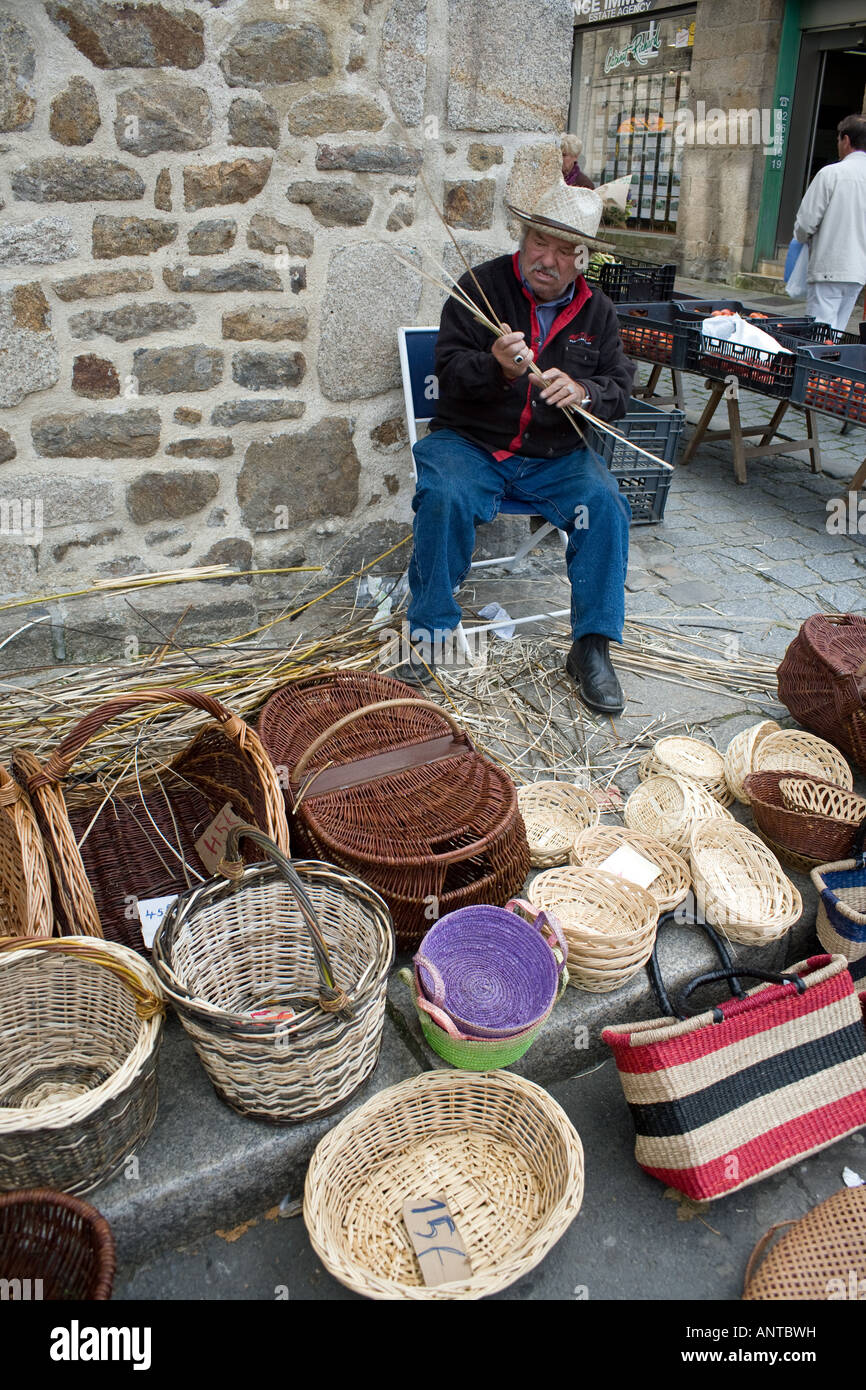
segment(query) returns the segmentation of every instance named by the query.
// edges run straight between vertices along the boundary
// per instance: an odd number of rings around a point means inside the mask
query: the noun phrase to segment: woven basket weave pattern
[[[749,804],[744,784],[745,777],[753,770],[752,762],[756,748],[769,734],[778,731],[780,727],[774,720],[765,720],[748,728],[735,736],[730,742],[724,756],[724,773],[727,784],[734,798],[744,804]]]
[[[715,747],[702,741],[684,737],[668,737],[657,741],[652,748],[641,760],[638,773],[643,781],[654,775],[673,773],[696,781],[724,806],[731,804],[733,797],[725,778],[724,759]]]
[[[811,878],[819,894],[816,928],[819,939],[827,951],[844,955],[851,963],[866,958],[866,861],[862,858],[821,865],[812,870]]]
[[[799,722],[843,750],[850,759],[866,770],[866,618],[854,614],[836,615],[817,614],[806,620],[785,655],[777,673],[780,698]]]
[[[651,775],[630,794],[624,809],[625,823],[629,828],[652,836],[675,851],[681,851],[687,848],[692,829],[699,820],[715,817],[733,819],[730,812],[699,783],[677,774]]]
[[[567,863],[572,844],[576,835],[598,824],[600,816],[598,805],[590,793],[569,783],[543,781],[519,788],[517,794],[518,804],[526,829],[532,867],[545,868]]]
[[[779,729],[760,741],[754,751],[752,761],[753,771],[789,771],[810,773],[817,777],[849,790],[853,787],[853,779],[850,767],[835,747],[812,734],[799,730],[783,730]]]
[[[783,872],[776,858],[758,837],[742,826],[717,820],[700,822],[692,833],[689,855],[698,907],[711,925],[718,926],[732,940],[742,944],[760,946],[783,937],[802,914],[803,906],[799,892]]]
[[[858,828],[858,822],[849,819],[857,802],[862,803],[861,819],[866,816],[866,801],[839,787],[806,774],[783,771],[751,773],[746,781],[755,822],[762,835],[783,859],[807,870],[820,864],[845,857],[851,852]],[[827,808],[821,811],[802,809],[808,803]],[[828,814],[829,809],[839,811],[839,816]]]
[[[658,922],[659,906],[648,891],[602,870],[567,867],[548,870],[536,877],[530,889],[530,900],[556,916],[568,944],[569,985],[594,993],[607,993],[616,990],[644,966],[652,952]]]
[[[576,867],[597,868],[612,854],[623,845],[628,845],[662,869],[662,874],[649,885],[647,890],[656,901],[660,912],[669,910],[680,903],[687,897],[691,884],[690,870],[685,860],[657,839],[638,831],[625,828],[600,825],[593,829],[582,832],[575,841],[570,858],[570,863]]]
[[[0,1279],[41,1280],[41,1297],[47,1300],[108,1300],[111,1295],[115,1270],[115,1245],[108,1222],[93,1207],[77,1198],[47,1188],[0,1196]]]
[[[19,936],[51,936],[53,924],[49,869],[37,823],[27,795],[5,768],[0,767],[0,934]]]
[[[772,1228],[757,1244],[748,1265],[743,1296],[744,1300],[768,1301],[849,1299],[853,1283],[855,1299],[866,1277],[866,1187],[841,1190],[808,1212],[765,1255],[766,1243],[777,1228]]]

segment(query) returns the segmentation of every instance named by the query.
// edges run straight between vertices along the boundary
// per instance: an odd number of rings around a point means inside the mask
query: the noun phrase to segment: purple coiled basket
[[[419,990],[436,1008],[447,1014],[463,1035],[481,1038],[506,1038],[541,1024],[553,1008],[569,950],[555,919],[522,900],[511,900],[504,908],[485,905],[467,906],[443,917],[427,932],[414,959]],[[525,912],[532,920],[525,920],[518,912]]]

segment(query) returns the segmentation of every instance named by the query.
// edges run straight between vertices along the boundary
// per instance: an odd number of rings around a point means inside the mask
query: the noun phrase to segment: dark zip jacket
[[[527,374],[510,383],[503,375],[491,351],[495,336],[452,298],[448,298],[442,313],[435,358],[439,394],[436,414],[429,429],[450,429],[493,452],[506,451],[537,458],[559,457],[583,445],[561,408],[542,402],[539,387]],[[577,277],[573,300],[560,310],[543,345],[539,344],[539,328],[534,299],[522,284],[518,252],[490,260],[474,271],[498,319],[523,332],[541,371],[557,367],[585,387],[591,396],[590,412],[608,422],[625,415],[636,369],[623,352],[615,309],[603,292],[591,291],[582,275]],[[461,289],[491,317],[476,286],[467,272],[459,282]]]

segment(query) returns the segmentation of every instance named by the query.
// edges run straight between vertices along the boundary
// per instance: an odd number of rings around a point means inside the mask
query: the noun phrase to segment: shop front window
[[[691,10],[610,26],[593,25],[575,31],[573,105],[570,125],[583,141],[581,166],[598,185],[632,175],[624,225],[636,230],[675,232],[678,218],[683,143],[675,138],[688,105],[695,11]]]

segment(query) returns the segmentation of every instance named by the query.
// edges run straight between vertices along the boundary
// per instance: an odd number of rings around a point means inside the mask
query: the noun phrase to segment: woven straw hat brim
[[[521,210],[506,201],[506,207],[510,213],[526,225],[545,235],[549,235],[576,244],[584,244],[594,249],[609,251],[616,251],[616,245],[584,233],[564,223]]]

